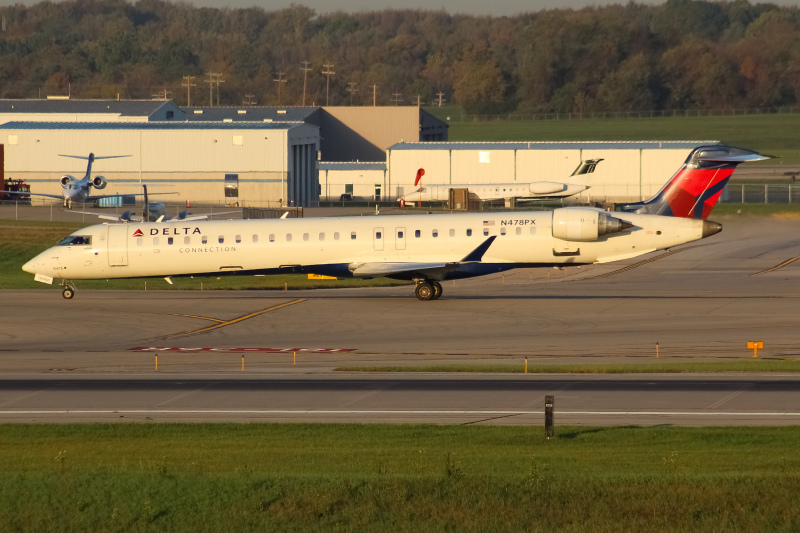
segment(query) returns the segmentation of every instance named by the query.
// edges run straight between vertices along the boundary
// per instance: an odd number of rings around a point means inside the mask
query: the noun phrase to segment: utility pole
[[[441,107],[444,101],[443,99],[444,93],[440,91],[441,92],[437,93],[438,99],[438,107]]]
[[[336,73],[331,70],[334,66],[333,64],[323,64],[324,69],[321,73],[327,76],[326,87],[326,106],[330,105],[329,104],[329,83],[330,77]]]
[[[376,92],[377,84],[373,84],[372,89],[373,87],[373,107],[377,106],[376,105]]]
[[[287,80],[283,78],[283,72],[279,71],[277,79],[273,79],[273,81],[278,83],[278,104],[280,107],[281,103],[281,84],[287,82]]]
[[[421,96],[422,95],[418,94],[417,105],[419,108],[421,104],[420,105]]]
[[[187,88],[187,107],[191,107],[191,98],[190,94],[191,88],[197,86],[194,82],[195,76],[183,76],[183,81],[182,86]]]
[[[402,98],[401,93],[397,92],[395,93],[393,93],[394,98],[393,100],[396,106],[402,101]]]
[[[210,95],[209,96],[209,106],[213,108],[214,104],[213,93],[214,87],[216,84],[217,94],[217,107],[219,107],[219,84],[225,81],[221,79],[222,73],[207,73],[208,79],[204,81],[209,84]]]
[[[353,99],[354,93],[358,92],[358,90],[356,87],[356,83],[351,81],[348,85],[347,91],[350,92],[350,105],[353,106]]]
[[[302,105],[305,106],[306,96],[306,87],[307,73],[312,70],[312,69],[307,66],[311,63],[308,61],[303,61],[303,63],[304,67],[300,69],[304,74],[303,95]]]
[[[164,99],[162,100],[167,100],[170,93],[165,87],[164,89],[160,90],[161,91],[156,92],[152,95],[152,99],[157,100]]]
[[[245,100],[243,100],[243,105],[248,106],[252,106],[256,104],[256,102],[254,99],[255,94],[246,94],[245,96]]]

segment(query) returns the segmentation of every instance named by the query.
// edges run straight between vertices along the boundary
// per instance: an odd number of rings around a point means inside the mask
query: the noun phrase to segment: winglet
[[[491,245],[496,238],[496,236],[492,236],[487,239],[475,249],[460,261],[460,263],[471,262],[480,262],[483,256],[488,250]]]

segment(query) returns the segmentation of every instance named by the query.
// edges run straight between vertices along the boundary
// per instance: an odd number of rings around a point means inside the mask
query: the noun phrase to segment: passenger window
[[[159,244],[159,237],[154,237],[153,240],[153,244],[154,246],[158,246]]]
[[[184,239],[184,244],[188,245],[189,243],[190,245],[190,240],[191,240],[190,236],[185,236]]]
[[[488,228],[484,228],[483,230],[483,234],[484,236],[488,236],[489,235],[489,231]]]
[[[324,233],[320,233],[319,235],[319,239],[320,241],[324,241],[325,239],[325,235]]]
[[[382,233],[379,231],[375,233],[376,240],[377,239],[381,239],[382,237]]]
[[[438,237],[438,231],[437,229],[433,229],[432,231],[432,235],[434,238]]]
[[[208,240],[207,236],[202,236],[201,239],[202,244],[207,244]]]
[[[303,235],[303,239],[304,241],[308,241],[309,239],[309,235],[308,233],[304,233]]]
[[[274,234],[270,234],[269,237],[269,242],[275,242],[275,236]]]
[[[137,246],[142,246],[143,244],[143,238],[139,237],[138,239],[137,237]]]
[[[521,227],[517,227],[516,229],[516,233],[517,235],[521,235],[522,231],[522,228]]]
[[[415,237],[417,238],[421,237],[421,231],[419,230],[415,230]]]
[[[450,229],[449,231],[449,235],[450,237],[454,237],[455,235],[455,231],[454,229]]]
[[[286,235],[286,240],[287,242],[291,242],[292,238],[292,234],[290,233]]]
[[[235,242],[237,243],[241,243],[241,235],[236,235],[235,238]]]
[[[224,242],[224,236],[219,236],[218,238],[218,242],[221,244],[225,243]]]
[[[356,232],[352,232],[351,235],[351,240],[356,240]]]
[[[170,237],[168,239],[168,245],[173,245],[173,239],[174,238]]]
[[[506,235],[506,228],[504,227],[503,226],[500,230],[500,234],[502,235]]]
[[[339,232],[335,232],[334,235],[334,240],[339,240]]]
[[[256,234],[255,233],[252,237],[252,241],[253,243],[257,243],[258,241],[258,235]]]
[[[472,229],[467,229],[466,232],[466,236],[472,236]]]
[[[402,231],[398,231],[397,237],[398,239],[402,239],[404,235],[404,232]]]

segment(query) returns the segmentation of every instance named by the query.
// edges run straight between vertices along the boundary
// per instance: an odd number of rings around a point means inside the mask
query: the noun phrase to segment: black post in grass
[[[547,438],[554,437],[554,418],[553,414],[554,402],[554,395],[545,395],[545,434]]]

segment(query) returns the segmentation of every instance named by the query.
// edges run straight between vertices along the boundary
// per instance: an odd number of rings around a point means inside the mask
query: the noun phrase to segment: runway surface
[[[301,291],[81,291],[70,301],[63,300],[58,289],[0,292],[5,312],[0,331],[0,421],[59,420],[268,420],[541,424],[542,395],[555,392],[557,417],[562,423],[685,424],[798,424],[800,393],[794,375],[780,376],[568,376],[446,375],[437,374],[385,375],[333,373],[336,367],[398,364],[499,363],[521,366],[527,356],[534,363],[654,362],[657,342],[661,360],[735,360],[753,356],[746,348],[747,341],[764,341],[763,358],[799,359],[800,263],[800,219],[769,217],[726,217],[724,231],[713,238],[625,262],[562,270],[519,270],[506,274],[446,283],[442,300],[420,303],[407,287]]]

